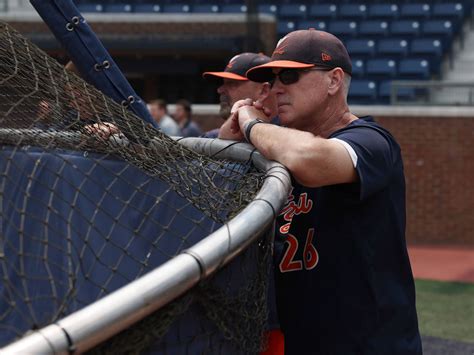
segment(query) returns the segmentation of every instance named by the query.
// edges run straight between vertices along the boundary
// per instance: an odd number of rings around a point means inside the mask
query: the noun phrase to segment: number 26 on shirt
[[[279,265],[280,271],[281,273],[303,270],[311,270],[317,265],[319,258],[318,252],[312,243],[314,235],[314,228],[309,229],[307,234],[303,252],[303,260],[299,260],[295,258],[299,247],[299,243],[297,238],[291,234],[287,234],[286,242],[288,243],[288,247],[285,252]]]

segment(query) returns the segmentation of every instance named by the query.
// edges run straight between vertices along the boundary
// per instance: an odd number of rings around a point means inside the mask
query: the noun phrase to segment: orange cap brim
[[[225,79],[229,79],[236,80],[245,81],[249,79],[245,77],[240,75],[228,72],[205,72],[201,75],[205,78],[210,76],[217,77]]]
[[[293,61],[283,60],[275,60],[277,61],[272,61],[262,65],[249,69],[246,73],[247,78],[253,81],[260,82],[265,82],[271,80],[274,76],[272,69],[277,68],[292,68],[299,69],[310,68],[315,66],[315,64],[311,64]]]

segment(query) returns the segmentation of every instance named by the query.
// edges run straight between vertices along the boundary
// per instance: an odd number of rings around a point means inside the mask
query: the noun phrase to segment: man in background
[[[166,102],[162,99],[155,99],[150,102],[147,106],[150,112],[150,113],[154,120],[158,125],[161,131],[165,134],[171,136],[181,136],[182,134],[181,130],[179,126],[172,117],[169,116],[167,110],[167,106]]]
[[[222,119],[226,120],[229,118],[233,104],[239,100],[250,98],[254,101],[260,101],[263,105],[271,110],[270,118],[276,117],[276,102],[274,96],[270,93],[271,88],[269,83],[263,83],[251,81],[246,77],[245,73],[252,68],[269,62],[271,58],[261,53],[244,52],[231,58],[223,71],[217,72],[204,72],[203,77],[209,80],[219,80],[221,84],[216,91],[219,95],[220,107],[219,113]],[[206,133],[204,137],[211,138],[216,138],[218,134],[219,128]]]
[[[191,104],[188,100],[181,99],[176,102],[176,106],[175,110],[174,117],[180,128],[182,132],[182,137],[200,137],[203,133],[197,124],[193,121],[191,116],[192,112]]]

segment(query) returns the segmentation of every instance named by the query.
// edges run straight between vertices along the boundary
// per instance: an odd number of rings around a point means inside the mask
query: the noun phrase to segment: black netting
[[[207,236],[249,203],[262,185],[265,173],[256,169],[250,162],[243,163],[201,155],[177,143],[137,117],[126,108],[127,102],[117,104],[64,68],[7,25],[0,24],[0,273],[0,347],[34,329],[41,328],[91,303],[146,273]],[[137,352],[148,349],[165,352],[192,353],[251,353],[259,350],[267,316],[266,297],[269,255],[266,241],[250,248],[223,271],[196,287],[181,298],[95,350],[102,353]]]

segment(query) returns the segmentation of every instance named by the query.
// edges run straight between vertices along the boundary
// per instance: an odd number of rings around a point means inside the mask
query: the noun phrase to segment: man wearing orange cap
[[[235,102],[248,98],[254,101],[258,101],[267,107],[271,110],[270,117],[273,118],[276,116],[276,106],[274,96],[270,94],[270,84],[265,82],[255,82],[248,79],[244,74],[252,68],[269,62],[271,58],[261,53],[244,52],[231,58],[223,71],[217,72],[204,72],[203,77],[207,79],[221,80],[221,84],[217,90],[220,102],[220,109],[219,114],[225,121],[229,118],[231,109]],[[218,129],[205,133],[206,138],[217,137]]]
[[[220,137],[237,139],[246,138],[266,157],[280,162],[289,169],[293,177],[293,189],[285,206],[277,219],[276,246],[283,245],[277,265],[276,278],[278,314],[285,339],[285,354],[422,354],[416,313],[414,283],[405,243],[405,183],[400,147],[392,135],[369,116],[360,118],[350,112],[347,101],[352,69],[351,60],[342,42],[330,33],[312,29],[292,32],[279,41],[270,62],[249,70],[246,75],[250,80],[273,83],[272,91],[276,97],[281,126],[266,124],[267,117],[260,103],[242,99],[234,105],[231,130],[221,130]]]

